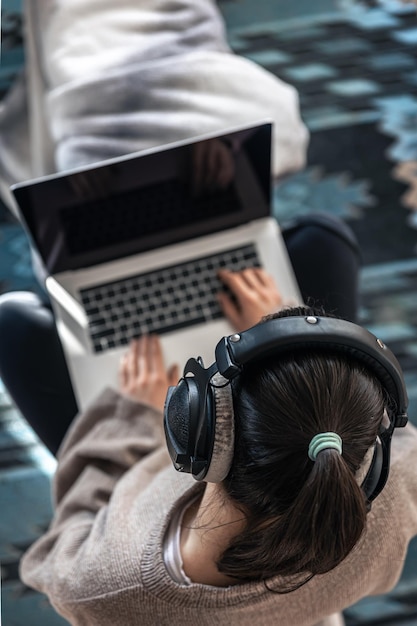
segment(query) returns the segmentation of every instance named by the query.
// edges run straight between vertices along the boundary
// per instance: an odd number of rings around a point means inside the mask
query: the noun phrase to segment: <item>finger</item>
[[[128,372],[131,377],[137,377],[138,373],[138,340],[134,339],[130,343],[129,351],[128,351],[126,360]]]
[[[262,268],[256,268],[257,277],[260,282],[259,294],[262,294],[265,302],[270,302],[273,307],[281,306],[282,302],[282,296],[280,292],[277,287],[276,283],[273,277],[267,272]]]
[[[263,282],[257,270],[259,268],[247,268],[241,272],[242,279],[246,284],[249,288],[254,290],[259,291],[262,286],[263,288]]]
[[[252,301],[253,297],[257,298],[259,304],[263,303],[266,305],[270,303],[275,306],[281,302],[281,295],[276,287],[274,279],[262,268],[248,268],[242,272],[242,276],[248,285],[248,289],[252,291]]]
[[[276,292],[279,293],[279,291],[275,281],[271,274],[270,274],[263,268],[256,268],[256,272],[259,280],[263,285],[264,287],[272,292]]]
[[[142,335],[137,341],[136,359],[137,367],[137,371],[136,376],[143,376],[147,373],[149,365],[149,335]]]
[[[238,272],[232,272],[228,270],[220,270],[218,275],[220,279],[230,290],[238,300],[242,296],[247,295],[250,290],[247,283],[243,277],[242,273]]]
[[[153,371],[165,371],[164,361],[162,347],[159,337],[156,335],[149,335],[149,369]]]
[[[223,292],[219,292],[217,295],[218,301],[224,315],[228,319],[232,326],[236,328],[240,327],[240,313],[235,303],[231,300],[229,296]]]
[[[119,364],[118,376],[119,378],[119,383],[122,388],[126,386],[128,383],[128,369],[127,364],[128,356],[129,355],[125,354],[121,357]]]
[[[255,267],[254,269],[253,267],[253,272],[256,277],[256,279],[258,283],[265,287],[270,287],[271,285],[271,281],[273,284],[273,280],[271,276],[266,272],[264,268],[260,267]]]

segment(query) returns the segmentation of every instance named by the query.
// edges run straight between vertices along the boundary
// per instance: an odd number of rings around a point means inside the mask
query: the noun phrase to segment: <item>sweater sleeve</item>
[[[55,514],[48,531],[33,544],[21,561],[20,574],[25,584],[48,594],[53,602],[57,594],[54,588],[61,584],[60,578],[71,578],[65,570],[79,567],[82,550],[91,544],[97,546],[97,554],[104,548],[108,534],[113,534],[111,525],[103,533],[104,520],[108,520],[112,510],[122,510],[124,500],[114,496],[124,477],[134,470],[136,477],[134,489],[137,494],[145,490],[155,476],[168,464],[169,460],[164,443],[162,414],[152,407],[132,401],[107,388],[85,413],[76,418],[65,438],[58,455],[58,463],[53,485]],[[100,542],[95,536],[100,534]]]
[[[91,469],[95,475],[102,474],[103,482],[97,480],[91,483],[90,510],[94,511],[108,501],[115,484],[123,474],[142,458],[164,445],[162,413],[152,407],[134,401],[110,389],[106,389],[84,414],[80,415],[71,426],[58,453],[58,465],[54,480],[53,489],[55,505],[62,516],[62,501],[71,489],[80,482],[88,483],[88,474]],[[75,502],[71,508],[73,512]]]

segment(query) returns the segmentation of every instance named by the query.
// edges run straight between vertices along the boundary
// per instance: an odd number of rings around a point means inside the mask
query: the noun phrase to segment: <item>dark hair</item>
[[[218,570],[240,581],[265,580],[277,575],[285,577],[276,590],[283,592],[298,588],[316,574],[322,574],[334,568],[346,557],[358,541],[365,527],[367,510],[365,496],[355,476],[369,448],[374,444],[385,407],[385,395],[380,383],[364,366],[353,359],[327,350],[310,352],[299,350],[290,354],[252,364],[246,368],[233,387],[233,393],[236,424],[236,442],[234,460],[229,474],[224,483],[225,492],[244,512],[247,519],[246,527],[229,545],[218,562]],[[337,432],[343,440],[343,455],[334,450],[321,451],[314,463],[308,456],[308,447],[313,435],[327,431]],[[318,314],[315,309],[299,307],[281,312],[274,317]]]

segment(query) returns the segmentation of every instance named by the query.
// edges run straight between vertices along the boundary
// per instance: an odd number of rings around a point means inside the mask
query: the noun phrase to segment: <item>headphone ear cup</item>
[[[191,472],[191,467],[192,457],[194,450],[193,434],[199,414],[198,391],[192,378],[182,378],[176,387],[170,387],[168,391],[164,409],[164,426],[167,445],[169,454],[174,465],[178,471]]]
[[[212,383],[210,389],[213,395],[215,426],[210,463],[206,474],[204,478],[205,482],[220,483],[227,477],[233,461],[235,434],[233,402],[232,392],[230,382],[220,374],[216,374],[212,379]]]
[[[233,402],[231,388],[229,381],[219,374],[215,374],[207,390],[206,405],[202,414],[200,407],[201,398],[198,386],[193,377],[184,377],[176,387],[170,387],[167,394],[164,411],[164,424],[166,440],[169,453],[175,468],[179,471],[190,473],[198,480],[216,483],[222,482],[229,473],[233,458],[234,446],[234,423]]]
[[[361,487],[365,494],[367,501],[369,502],[372,495],[375,490],[378,483],[379,482],[383,464],[383,454],[382,449],[380,444],[377,440],[375,443],[371,461],[370,465],[361,485]]]

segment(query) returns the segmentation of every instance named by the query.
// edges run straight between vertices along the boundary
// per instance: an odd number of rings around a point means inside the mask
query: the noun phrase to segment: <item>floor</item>
[[[311,132],[308,166],[275,188],[275,213],[278,220],[319,209],[331,212],[347,220],[356,233],[362,249],[363,265],[361,276],[361,322],[387,342],[398,356],[404,369],[411,402],[410,417],[417,424],[417,187],[417,24],[415,10],[396,0],[357,2],[351,0],[279,1],[223,0],[220,4],[228,27],[229,39],[235,51],[256,61],[298,88],[303,116]],[[53,611],[43,597],[26,588],[18,581],[17,568],[20,555],[48,523],[51,513],[49,489],[55,462],[16,412],[0,382],[0,500],[2,504],[0,523],[0,560],[2,568],[2,605],[4,626],[52,626],[65,623]],[[344,613],[348,626],[372,625],[417,626],[417,544],[416,540],[411,544],[400,582],[390,594],[362,601]],[[0,206],[0,292],[35,288],[27,242],[19,226]],[[6,92],[12,78],[22,62],[20,4],[14,0],[3,0],[3,54],[0,69],[0,96]]]

